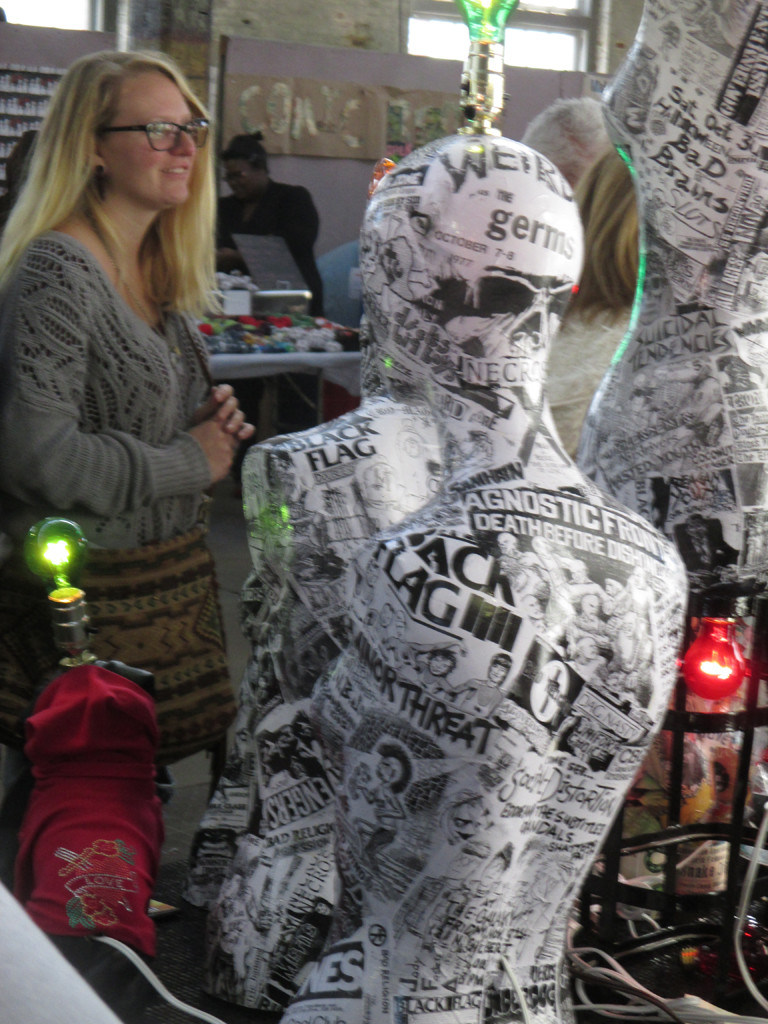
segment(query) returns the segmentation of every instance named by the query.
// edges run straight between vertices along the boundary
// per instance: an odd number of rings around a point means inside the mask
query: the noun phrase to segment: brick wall
[[[407,0],[318,0],[310,3],[305,0],[213,0],[213,34],[215,39],[222,35],[278,40],[284,42],[396,52],[401,51],[401,5],[407,10],[409,6]]]

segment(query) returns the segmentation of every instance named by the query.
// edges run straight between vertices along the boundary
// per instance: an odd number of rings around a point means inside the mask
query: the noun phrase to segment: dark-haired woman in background
[[[275,182],[269,177],[267,153],[260,141],[261,133],[235,136],[221,154],[227,183],[233,194],[219,199],[217,214],[217,269],[226,272],[237,270],[247,272],[247,268],[234,240],[234,235],[241,234],[278,236],[283,238],[312,296],[309,312],[313,316],[323,316],[322,282],[315,262],[314,248],[319,228],[319,217],[309,192],[305,187]]]

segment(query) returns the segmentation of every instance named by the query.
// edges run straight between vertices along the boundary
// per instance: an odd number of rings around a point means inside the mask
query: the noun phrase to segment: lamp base
[[[470,44],[469,54],[463,68],[461,88],[461,106],[467,123],[458,132],[462,134],[502,135],[501,130],[496,126],[503,110],[504,94],[504,44],[474,39]]]

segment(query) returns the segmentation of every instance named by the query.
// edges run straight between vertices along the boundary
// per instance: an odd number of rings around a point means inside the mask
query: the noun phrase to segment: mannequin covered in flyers
[[[326,948],[285,1013],[286,1024],[323,1010],[352,1024],[391,1022],[405,1015],[450,1010],[454,1021],[479,1022],[491,1006],[516,1005],[515,985],[528,994],[530,1019],[555,1022],[569,1017],[558,984],[569,904],[650,741],[672,685],[685,589],[683,569],[673,547],[642,520],[600,493],[567,458],[548,410],[544,377],[548,346],[581,265],[581,230],[570,188],[550,162],[517,142],[489,136],[457,136],[432,143],[407,157],[380,185],[368,205],[360,239],[365,309],[391,392],[404,401],[428,401],[439,425],[446,475],[433,501],[359,547],[346,577],[351,640],[312,694],[312,711],[333,774],[338,777],[336,855],[341,884]],[[624,620],[617,597],[630,591],[639,627],[653,639],[638,655],[637,686],[617,693],[605,682],[618,665]],[[499,971],[502,956],[515,981]]]

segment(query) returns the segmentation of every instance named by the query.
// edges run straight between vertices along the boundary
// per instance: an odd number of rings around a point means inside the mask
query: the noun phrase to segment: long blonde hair
[[[575,193],[584,228],[585,260],[578,291],[570,301],[564,318],[576,313],[588,317],[604,310],[622,311],[631,307],[635,292],[639,265],[638,216],[634,186],[629,169],[612,145],[591,166],[578,183]]]
[[[156,71],[168,77],[178,88],[196,118],[208,116],[180,70],[168,56],[150,51],[125,52],[101,51],[81,58],[72,64],[59,83],[39,132],[26,182],[10,216],[0,244],[0,287],[6,284],[31,241],[76,214],[90,220],[119,253],[120,241],[102,206],[93,160],[96,135],[101,128],[108,126],[117,109],[122,83],[129,77]],[[215,189],[211,145],[199,150],[191,173],[188,198],[182,205],[162,211],[153,223],[140,249],[141,268],[150,297],[168,311],[202,312],[215,285],[214,241]]]

